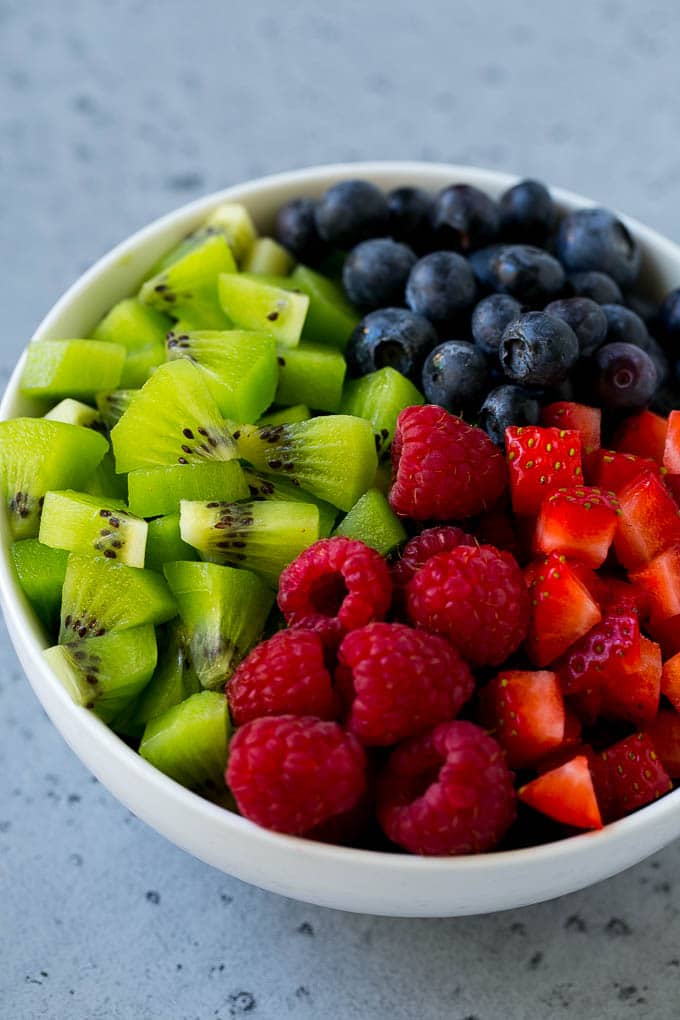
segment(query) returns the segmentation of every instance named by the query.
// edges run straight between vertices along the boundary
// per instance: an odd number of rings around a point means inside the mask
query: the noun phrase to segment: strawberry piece
[[[564,430],[574,430],[580,433],[583,451],[589,453],[600,447],[601,422],[602,414],[601,409],[577,403],[565,401],[560,401],[545,406],[541,413],[541,424],[548,427],[554,427]]]
[[[640,663],[640,635],[638,617],[634,610],[621,610],[607,615],[583,637],[572,645],[564,657],[554,665],[565,694],[575,694],[610,681],[616,682],[622,671],[631,670]]]
[[[577,560],[569,560],[568,563],[570,570],[581,582],[589,592],[592,598],[597,604],[601,606],[606,602],[610,600],[608,581],[587,565]]]
[[[661,683],[661,691],[679,713],[680,711],[680,654],[675,654],[663,664]]]
[[[644,567],[630,574],[631,581],[648,594],[653,619],[661,621],[680,614],[680,545],[674,545],[657,556]]]
[[[587,757],[583,755],[577,755],[558,767],[543,774],[519,789],[518,796],[521,801],[538,811],[558,821],[574,827],[588,829],[598,829],[602,827],[602,821]]]
[[[614,545],[618,559],[627,570],[633,570],[643,566],[674,544],[680,543],[680,511],[659,478],[647,473],[633,480],[619,493],[620,511]]]
[[[670,413],[667,430],[663,455],[663,464],[671,474],[677,475],[680,474],[680,412],[675,410]]]
[[[672,782],[662,764],[650,737],[643,733],[638,733],[622,740],[600,753],[599,757],[602,764],[594,770],[595,787],[604,821],[613,821],[659,798],[672,790]]]
[[[613,491],[616,495],[631,482],[642,474],[651,473],[661,478],[661,470],[654,460],[627,453],[621,453],[611,450],[598,450],[589,456],[587,463],[587,479],[589,483],[606,491]]]
[[[558,488],[582,482],[581,437],[577,431],[554,428],[512,426],[506,429],[506,451],[509,470],[510,488],[513,510],[520,515],[530,515],[538,513],[545,496]]]
[[[586,689],[568,697],[566,701],[569,711],[573,711],[582,724],[589,727],[594,725],[600,716],[602,704],[602,695],[600,687],[590,687]]]
[[[645,726],[645,734],[650,738],[659,757],[666,771],[671,778],[680,778],[680,714],[674,709],[661,709],[657,716]]]
[[[538,517],[534,539],[535,552],[547,554],[557,552],[581,561],[597,569],[605,561],[616,531],[618,503],[615,497],[593,487],[575,486],[567,489],[559,489],[544,500]]]
[[[530,619],[525,645],[528,655],[537,666],[549,665],[566,652],[571,645],[602,620],[600,609],[588,590],[564,559],[552,553],[540,568],[532,565],[529,577]]]
[[[647,626],[651,637],[660,645],[664,659],[668,659],[680,652],[680,614],[661,621],[657,620],[650,620]]]
[[[680,507],[680,474],[665,474],[663,477],[664,483],[671,494],[676,504]]]
[[[547,671],[511,671],[500,672],[480,693],[481,716],[485,726],[490,730],[506,752],[507,761],[511,768],[522,768],[533,764],[561,745],[565,734],[565,714],[564,703],[559,683],[554,673]]]
[[[618,452],[627,453],[654,460],[660,466],[663,462],[668,424],[666,419],[648,410],[628,417],[621,425],[615,434],[613,445]]]
[[[601,586],[599,597],[595,599],[608,611],[615,608],[620,609],[627,607],[633,609],[641,620],[647,620],[651,613],[651,605],[648,593],[636,585],[621,580],[617,578],[604,578],[595,574]]]
[[[642,726],[654,718],[658,711],[661,689],[662,659],[660,646],[641,635],[639,660],[633,664],[626,662],[625,657],[622,661],[622,669],[615,678],[606,678],[600,689],[601,695],[600,714],[608,718],[628,720],[636,725]]]

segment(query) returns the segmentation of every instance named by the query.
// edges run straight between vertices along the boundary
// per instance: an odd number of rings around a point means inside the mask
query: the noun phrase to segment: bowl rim
[[[90,731],[90,736],[132,776],[163,798],[171,808],[209,819],[229,833],[244,837],[244,853],[250,840],[273,849],[286,847],[316,860],[353,870],[376,864],[393,872],[433,871],[445,874],[507,869],[533,862],[546,864],[568,855],[576,863],[596,845],[601,849],[606,842],[612,848],[633,839],[634,834],[680,809],[680,788],[598,831],[588,831],[545,844],[473,855],[427,857],[329,844],[270,831],[189,791],[148,763],[92,713],[74,704],[61,684],[54,683],[54,675],[43,658],[40,631],[14,575],[9,556],[10,545],[4,508],[1,513],[0,600],[14,644],[16,633],[25,641],[32,666],[53,689],[62,711]],[[220,202],[233,200],[247,204],[249,197],[284,186],[328,185],[332,179],[391,177],[396,179],[429,176],[437,189],[447,177],[452,182],[473,179],[478,186],[497,192],[521,180],[521,175],[464,165],[418,161],[380,160],[325,164],[262,176],[207,194],[158,217],[118,243],[75,280],[43,318],[30,340],[39,341],[49,335],[62,313],[98,279],[137,250],[145,241],[178,222],[202,216]],[[680,246],[625,213],[617,213],[643,244],[680,265]],[[7,419],[18,392],[18,384],[26,352],[22,353],[12,373],[0,403],[0,420]],[[569,208],[594,206],[598,203],[575,192],[550,185],[551,193],[559,205]]]

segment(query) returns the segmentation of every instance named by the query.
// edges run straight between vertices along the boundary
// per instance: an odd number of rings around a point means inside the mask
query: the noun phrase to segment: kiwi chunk
[[[306,404],[319,411],[336,412],[340,406],[346,369],[345,359],[339,351],[319,344],[304,343],[295,349],[279,349],[279,380],[275,398],[278,404]]]
[[[268,616],[274,602],[274,593],[260,578],[250,571],[210,563],[188,562],[177,562],[165,564],[164,572],[171,590],[177,602],[181,619],[187,636],[186,648],[191,668],[203,688],[222,688],[238,664],[260,639]]]
[[[37,539],[27,539],[12,543],[11,552],[13,565],[20,585],[40,620],[50,634],[55,634],[58,629],[63,585],[67,567],[68,553],[63,550],[51,548],[41,544]]]
[[[212,395],[206,386],[204,372],[185,358],[159,366],[139,392],[111,432],[111,439],[119,473],[160,465],[197,463],[207,460],[232,460],[236,455],[236,448]]]
[[[297,404],[292,406],[284,407],[269,411],[267,414],[262,416],[257,423],[259,426],[284,424],[305,421],[312,417],[310,408],[305,404]]]
[[[223,416],[239,422],[255,422],[273,400],[278,381],[278,368],[275,341],[266,334],[235,330],[231,331],[193,331],[184,333],[170,332],[167,338],[167,354],[169,360],[185,358],[200,366],[205,373],[207,383]]]
[[[407,537],[403,525],[392,511],[384,494],[377,489],[369,489],[355,504],[335,530],[334,535],[359,540],[378,551],[381,555],[386,556],[397,548]]]
[[[89,495],[98,497],[104,501],[112,499],[125,501],[127,497],[127,476],[117,474],[115,462],[112,452],[108,450],[99,464],[95,469],[92,475],[82,487],[82,491]]]
[[[157,646],[154,628],[150,624],[126,630],[113,632],[51,647],[42,654],[75,703],[95,711],[104,722],[109,722],[129,705],[151,679],[157,662]]]
[[[264,332],[272,335],[281,346],[294,348],[299,342],[310,298],[301,293],[294,293],[250,277],[233,273],[220,275],[218,290],[222,308],[234,325],[243,329]]]
[[[309,299],[309,306],[302,333],[302,339],[328,345],[344,351],[354,329],[360,320],[360,313],[347,299],[341,286],[324,276],[303,265],[298,265],[290,277],[289,285],[307,295]]]
[[[384,367],[359,379],[348,381],[345,386],[341,406],[342,412],[367,419],[373,426],[376,438],[376,445],[380,455],[385,454],[390,447],[396,426],[396,421],[399,414],[405,407],[424,404],[424,398],[414,385],[403,375],[391,367]]]
[[[139,295],[141,302],[171,315],[175,318],[185,318],[192,322],[195,328],[212,329],[222,329],[228,326],[228,320],[219,304],[217,286],[219,274],[236,273],[236,262],[224,235],[210,235],[155,276],[143,284]]]
[[[68,558],[63,584],[59,641],[63,643],[92,636],[98,636],[116,630],[125,630],[145,624],[161,624],[177,615],[177,607],[164,578],[155,572],[78,554],[71,554]]]
[[[328,415],[303,422],[264,427],[244,426],[237,432],[239,453],[256,469],[268,474],[281,475],[290,482],[343,510],[349,510],[363,493],[371,486],[377,468],[377,457],[372,426],[365,419],[344,415]]]
[[[71,490],[48,492],[45,497],[40,527],[39,538],[42,543],[49,546],[92,555],[132,566],[143,567],[147,530],[147,523],[127,512],[122,501],[111,499],[104,501],[100,498]]]
[[[94,429],[105,434],[106,430],[98,410],[83,402],[70,398],[64,398],[43,416],[47,419]]]
[[[108,449],[108,444],[104,437],[91,429],[52,420],[36,418],[18,418],[0,423],[0,477],[9,519],[10,529],[14,538],[28,538],[37,536],[43,499],[48,490],[70,487],[78,488],[90,477]]]
[[[244,259],[242,265],[243,271],[257,275],[274,275],[287,276],[291,271],[295,263],[289,252],[281,245],[270,237],[263,237],[255,240],[248,254]]]
[[[159,660],[152,679],[139,696],[118,719],[114,720],[113,727],[119,731],[138,738],[142,735],[146,723],[167,711],[201,689],[195,673],[191,670],[186,648],[186,635],[182,626],[178,621],[173,621],[166,626],[159,636]]]
[[[195,694],[150,721],[146,726],[139,750],[140,755],[151,764],[183,786],[196,790],[224,789],[230,726],[229,712],[225,695],[214,691],[207,690]]]
[[[319,539],[319,509],[312,503],[272,501],[238,503],[182,501],[180,505],[180,530],[183,540],[197,549],[203,558],[212,562],[241,567],[251,570],[276,587],[281,571],[303,550]]]
[[[180,500],[210,500],[217,499],[230,502],[248,498],[249,491],[241,466],[237,460],[227,461],[215,461],[184,465],[170,465],[161,467],[137,469],[128,475],[129,505],[131,511],[142,518],[178,513]]]
[[[312,503],[316,505],[319,512],[319,537],[329,537],[338,515],[338,509],[329,503],[300,488],[287,480],[264,474],[246,466],[243,469],[251,500],[274,500],[288,502]]]
[[[20,383],[20,390],[23,396],[56,400],[66,397],[87,399],[93,398],[98,391],[116,388],[120,382],[126,355],[125,348],[121,345],[86,339],[40,341],[29,344]]]
[[[119,385],[123,387],[137,388],[142,386],[153,368],[163,363],[165,359],[165,337],[172,324],[172,320],[161,312],[143,303],[137,298],[127,298],[117,303],[99,323],[94,332],[94,339],[120,344],[126,348],[126,357]]]
[[[180,532],[180,523],[179,512],[156,518],[149,522],[145,558],[145,565],[147,569],[162,572],[165,563],[181,560],[198,560],[198,552],[182,540]]]
[[[112,429],[117,423],[129,406],[133,399],[138,393],[138,389],[118,389],[111,391],[106,391],[96,394],[96,402],[99,413],[103,422],[108,429]]]
[[[222,233],[227,241],[237,262],[242,264],[256,240],[258,235],[252,219],[246,207],[239,203],[227,202],[219,205],[207,218],[205,229]]]

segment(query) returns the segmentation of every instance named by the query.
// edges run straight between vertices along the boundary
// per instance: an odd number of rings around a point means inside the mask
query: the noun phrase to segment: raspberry
[[[469,425],[435,404],[407,408],[399,414],[392,449],[393,483],[389,497],[392,508],[397,514],[416,520],[442,520],[461,519],[473,516],[494,505],[506,486],[506,470],[503,455],[482,430]]]
[[[518,648],[526,635],[529,618],[529,599],[520,568],[512,556],[490,545],[472,547],[461,546],[432,558],[414,575],[407,588],[407,603],[409,619],[419,628],[445,636],[473,666],[500,665]]]
[[[417,734],[441,722],[452,720],[474,690],[474,680],[468,666],[445,640],[398,623],[374,623],[346,635],[341,645],[336,679],[348,702],[348,727],[365,745],[388,745]]]
[[[453,526],[440,526],[424,530],[409,541],[404,547],[401,557],[392,567],[392,578],[395,591],[395,595],[403,590],[414,575],[431,557],[439,553],[448,551],[460,545],[476,545],[475,539],[460,528]]]
[[[333,719],[337,714],[337,701],[332,688],[332,680],[324,661],[324,645],[319,634],[299,629],[278,632],[268,640],[259,644],[237,668],[226,689],[231,714],[235,724],[239,726],[259,717],[289,714],[296,715],[313,715],[323,719]]]
[[[302,834],[352,808],[366,790],[366,765],[364,751],[356,737],[344,731],[337,723],[318,720],[314,717],[296,717],[288,715],[253,720],[237,730],[231,742],[226,780],[242,815],[265,828],[296,835]]]
[[[318,541],[303,552],[282,572],[279,583],[278,604],[289,625],[317,631],[328,647],[336,647],[344,633],[384,617],[391,604],[392,584],[388,566],[380,555],[360,541],[338,537]]]
[[[413,853],[432,855],[450,855],[482,852],[494,848],[516,817],[516,799],[512,777],[500,746],[480,728],[470,722],[456,721],[441,724],[426,734],[406,741],[391,754],[378,785],[378,818],[385,832],[392,841]]]

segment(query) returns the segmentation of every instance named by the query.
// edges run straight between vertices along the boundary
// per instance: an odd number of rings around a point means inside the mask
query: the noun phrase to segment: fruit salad
[[[283,206],[261,236],[244,206],[225,202],[151,269],[135,293],[118,302],[82,336],[29,344],[19,388],[39,415],[0,422],[0,477],[16,578],[46,637],[45,661],[78,706],[94,713],[154,767],[197,793],[273,831],[352,846],[429,855],[473,854],[545,842],[600,828],[670,792],[680,772],[680,287],[658,303],[638,287],[639,245],[616,215],[601,207],[562,212],[541,182],[523,180],[497,198],[456,182],[435,195],[406,185],[386,194],[366,180],[343,180],[315,199],[302,195]]]

